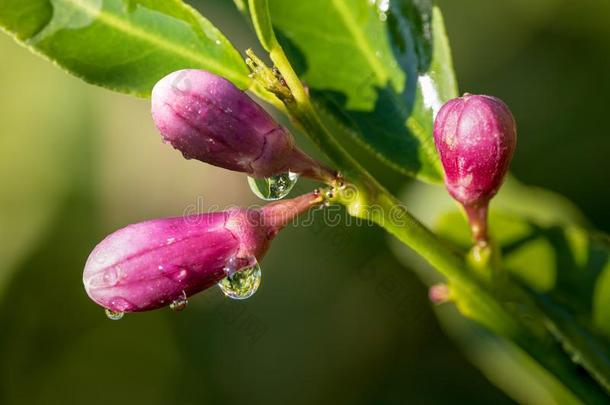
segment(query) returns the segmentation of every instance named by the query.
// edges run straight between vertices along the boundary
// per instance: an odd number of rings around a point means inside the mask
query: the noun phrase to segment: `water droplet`
[[[173,237],[169,237],[168,239],[167,237],[166,243],[169,245],[174,243],[175,242],[175,238]]]
[[[118,282],[120,277],[119,274],[119,270],[116,268],[109,268],[104,274],[103,278],[105,286],[110,287],[111,287],[115,286]]]
[[[240,269],[238,268],[239,264],[238,261],[236,257],[231,257],[227,262],[224,268],[224,272],[227,276],[231,276],[232,275]]]
[[[285,197],[289,193],[296,183],[298,179],[298,173],[287,172],[272,177],[260,179],[255,179],[251,177],[248,177],[248,182],[252,191],[260,198],[267,201],[279,200]]]
[[[228,275],[218,283],[219,287],[226,296],[233,299],[246,299],[252,296],[257,290],[260,284],[261,278],[261,269],[254,258],[254,263],[244,268],[237,270],[231,269],[229,265],[225,270]]]
[[[169,306],[171,310],[178,312],[184,310],[188,304],[188,300],[185,292],[183,290],[181,296],[175,299],[171,302]]]
[[[177,282],[182,282],[187,278],[188,274],[187,269],[176,266],[171,264],[169,265],[160,265],[157,267],[159,271],[167,277]]]
[[[123,318],[124,314],[124,312],[120,312],[114,311],[111,310],[106,308],[105,311],[106,316],[111,320],[119,320]]]
[[[113,287],[117,285],[120,280],[120,269],[112,267],[105,270],[100,273],[95,274],[87,279],[86,282],[89,288],[102,288]]]
[[[187,270],[185,269],[179,269],[171,274],[171,278],[175,280],[177,282],[181,282],[185,280],[188,274]]]
[[[215,40],[216,45],[220,45],[221,43],[221,41],[217,39],[216,42]]]
[[[118,312],[123,312],[132,310],[136,307],[134,305],[125,299],[121,297],[115,297],[110,300],[110,307],[115,309]]]
[[[387,12],[389,11],[390,5],[390,0],[369,0],[369,2],[374,8],[375,6],[380,21],[385,22],[387,19]]]

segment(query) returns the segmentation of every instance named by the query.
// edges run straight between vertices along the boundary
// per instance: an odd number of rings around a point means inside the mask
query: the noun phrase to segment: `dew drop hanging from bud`
[[[260,285],[262,272],[258,263],[254,258],[254,263],[248,267],[240,270],[233,269],[230,263],[225,269],[225,273],[229,275],[217,283],[224,295],[232,299],[242,300],[251,297],[257,290]]]
[[[83,284],[88,295],[95,303],[108,310],[107,315],[112,319],[118,319],[124,313],[141,312],[169,306],[176,310],[181,309],[186,303],[186,298],[217,284],[227,296],[236,299],[249,298],[260,285],[261,271],[257,263],[266,253],[272,240],[282,228],[300,215],[318,206],[324,201],[319,191],[302,195],[296,198],[269,203],[260,208],[245,209],[233,207],[225,211],[196,214],[190,216],[150,220],[127,226],[107,236],[91,252],[83,270]]]
[[[124,312],[113,311],[109,309],[105,309],[105,313],[109,320],[119,320],[123,318],[124,314]]]
[[[248,177],[248,182],[251,189],[256,196],[267,201],[272,201],[281,199],[288,195],[298,180],[298,174],[289,171],[275,176],[259,179]]]
[[[179,312],[185,309],[188,304],[188,300],[185,292],[183,291],[180,297],[177,298],[172,301],[169,306],[171,310],[178,312]]]

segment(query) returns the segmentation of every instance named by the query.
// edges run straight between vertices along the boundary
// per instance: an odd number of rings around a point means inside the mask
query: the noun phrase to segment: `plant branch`
[[[595,402],[606,398],[606,394],[594,380],[582,376],[550,333],[539,323],[532,327],[519,316],[504,299],[501,294],[493,295],[491,286],[471,269],[465,257],[454,251],[419,221],[353,158],[343,148],[322,122],[311,102],[307,92],[280,47],[277,43],[269,52],[279,74],[275,86],[283,85],[290,90],[291,98],[287,98],[280,93],[278,98],[282,99],[291,118],[329,158],[341,172],[346,182],[342,187],[335,183],[328,200],[344,205],[350,215],[368,220],[372,220],[416,252],[447,279],[456,305],[462,314],[479,322],[497,334],[515,343],[534,358],[577,396],[587,402]],[[257,59],[257,69],[268,69]],[[519,287],[515,286],[515,296],[521,297]],[[267,89],[277,94],[271,87]]]
[[[344,205],[350,215],[375,222],[417,253],[429,263],[447,279],[453,300],[462,314],[479,322],[498,335],[511,341],[527,353],[578,397],[587,402],[598,402],[606,400],[606,393],[590,376],[582,375],[545,326],[545,315],[540,313],[518,286],[513,287],[510,280],[502,280],[502,288],[509,292],[497,291],[492,280],[480,276],[472,266],[472,261],[454,251],[419,221],[353,158],[344,149],[324,124],[311,102],[307,91],[292,67],[274,34],[266,0],[249,0],[250,13],[261,44],[269,53],[275,67],[271,70],[249,49],[247,62],[257,80],[265,90],[274,94],[285,106],[284,110],[291,118],[328,157],[341,172],[342,177],[331,181],[331,187],[325,199]],[[529,310],[528,318],[523,315],[523,306]]]

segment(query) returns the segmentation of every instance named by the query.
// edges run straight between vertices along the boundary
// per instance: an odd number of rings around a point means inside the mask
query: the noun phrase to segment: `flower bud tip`
[[[227,267],[233,273],[248,269],[265,255],[271,241],[283,226],[298,215],[321,202],[321,197],[313,192],[294,199],[277,202],[258,209],[246,209],[234,208],[227,211],[148,221],[128,226],[113,233],[97,245],[88,258],[83,274],[83,283],[90,298],[113,314],[143,311],[169,306],[176,311],[185,307],[188,297],[217,283],[227,276]]]
[[[181,152],[188,159],[195,159],[226,169],[243,172],[257,178],[271,177],[289,171],[324,181],[329,175],[330,171],[313,160],[297,147],[291,134],[274,120],[267,112],[243,92],[226,79],[203,70],[187,69],[174,72],[161,79],[154,87],[152,93],[151,110],[153,119],[164,140]]]
[[[473,238],[478,242],[487,240],[487,208],[490,200],[498,191],[508,170],[516,144],[516,125],[510,110],[502,101],[495,97],[465,93],[463,97],[453,99],[444,104],[436,117],[434,125],[434,138],[445,172],[445,183],[450,195],[464,206],[473,231]]]

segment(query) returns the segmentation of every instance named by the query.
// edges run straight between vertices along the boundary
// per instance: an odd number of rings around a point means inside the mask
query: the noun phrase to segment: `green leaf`
[[[385,2],[374,4],[367,0],[312,0],[297,2],[269,0],[270,15],[279,40],[300,77],[309,88],[311,96],[327,125],[339,135],[350,134],[383,160],[401,172],[432,182],[439,182],[442,178],[442,172],[432,138],[433,115],[445,101],[457,95],[449,48],[440,11],[427,1],[393,0],[389,10],[383,10]]]
[[[252,20],[258,37],[265,50],[270,51],[277,45],[277,40],[275,36],[270,18],[268,3],[266,0],[249,0],[249,11],[252,15]]]
[[[551,330],[562,343],[574,362],[581,364],[600,382],[610,390],[610,354],[608,347],[610,312],[607,305],[610,301],[610,289],[608,284],[610,248],[606,239],[589,233],[578,227],[564,227],[557,225],[544,226],[534,221],[494,210],[490,216],[490,226],[493,236],[501,247],[504,267],[513,277],[526,286],[532,299],[553,324]],[[446,213],[439,221],[438,231],[466,252],[470,246],[470,237],[467,224],[460,212]]]
[[[610,244],[607,237],[587,228],[581,214],[565,199],[550,192],[521,185],[512,179],[492,202],[489,223],[492,237],[501,249],[504,269],[514,281],[524,287],[529,299],[545,316],[550,331],[561,343],[574,362],[583,366],[605,389],[610,389],[610,262]],[[439,234],[464,254],[471,248],[471,236],[466,220],[445,192],[420,186],[409,191],[409,206],[415,212],[425,212],[424,221],[434,226]]]
[[[225,77],[241,88],[249,87],[248,70],[240,55],[215,27],[193,9],[179,0],[34,0],[30,1],[14,0],[0,0],[0,25],[22,43],[60,65],[73,74],[87,81],[110,89],[140,96],[148,96],[153,85],[161,78],[170,72],[184,68],[196,68],[208,70]]]

